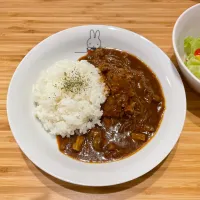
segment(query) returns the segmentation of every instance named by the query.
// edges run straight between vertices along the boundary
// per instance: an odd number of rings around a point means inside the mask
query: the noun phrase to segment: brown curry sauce
[[[88,131],[85,135],[80,136],[74,135],[69,138],[65,137],[57,136],[58,145],[61,152],[75,159],[87,162],[104,162],[117,160],[128,156],[132,154],[142,147],[150,139],[154,136],[160,124],[165,107],[165,102],[161,87],[154,73],[142,62],[137,58],[125,52],[113,49],[105,49],[101,48],[90,52],[78,60],[87,60],[101,71],[103,78],[110,91],[106,101],[102,106],[103,114],[101,121],[102,121],[102,126],[97,126]]]

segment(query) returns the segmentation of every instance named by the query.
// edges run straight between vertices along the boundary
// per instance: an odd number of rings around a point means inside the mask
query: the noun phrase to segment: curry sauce
[[[102,105],[103,115],[101,119],[102,126],[97,125],[86,133],[85,135],[75,135],[68,138],[62,138],[61,136],[57,136],[58,145],[61,152],[73,158],[87,162],[104,162],[118,160],[134,153],[150,140],[155,134],[162,119],[165,108],[165,101],[160,84],[153,72],[142,62],[134,56],[125,52],[114,49],[106,49],[101,48],[91,51],[85,56],[78,60],[86,60],[100,70],[104,80],[109,90],[109,94],[105,103]]]

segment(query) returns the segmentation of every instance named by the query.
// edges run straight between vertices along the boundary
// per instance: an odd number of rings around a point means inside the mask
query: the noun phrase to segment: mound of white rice
[[[101,109],[101,104],[105,102],[106,98],[106,94],[105,85],[102,81],[100,73],[98,69],[91,64],[86,61],[76,61],[63,60],[56,63],[45,71],[42,72],[39,78],[36,83],[33,87],[33,91],[34,101],[36,106],[34,112],[36,116],[41,122],[45,130],[51,134],[64,136],[68,136],[73,135],[75,131],[79,130],[80,134],[85,134],[87,130],[93,128],[96,124],[101,125],[100,120],[103,113]]]

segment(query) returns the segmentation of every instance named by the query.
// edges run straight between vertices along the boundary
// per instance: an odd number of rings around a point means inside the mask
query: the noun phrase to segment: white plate
[[[10,84],[7,100],[7,110],[9,122],[14,136],[18,144],[22,150],[33,163],[46,172],[57,178],[76,184],[92,186],[104,186],[122,183],[136,178],[148,172],[161,162],[173,148],[179,137],[183,126],[186,112],[186,100],[184,88],[181,80],[179,74],[170,60],[158,47],[143,37],[130,31],[115,27],[98,25],[90,25],[71,28],[55,34],[46,39],[33,48],[25,57],[19,65],[14,74]],[[120,49],[126,51],[135,55],[150,67],[157,76],[161,83],[166,101],[166,110],[160,128],[156,135],[147,145],[134,155],[116,162],[100,164],[90,164],[77,161],[60,153],[57,146],[56,139],[45,132],[38,121],[34,117],[32,113],[33,108],[32,95],[32,87],[42,70],[50,66],[55,62],[62,59],[69,59],[76,60],[86,53],[76,53],[78,52],[87,52],[87,45],[92,46],[88,41],[91,30],[100,31],[100,37],[89,41],[98,46],[101,41],[101,47],[110,47]]]

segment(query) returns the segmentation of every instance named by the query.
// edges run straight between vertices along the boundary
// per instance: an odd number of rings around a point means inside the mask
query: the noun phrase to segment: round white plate
[[[136,178],[148,172],[161,162],[173,148],[179,137],[183,126],[186,112],[186,100],[184,88],[179,74],[170,60],[157,46],[143,37],[130,31],[115,27],[99,25],[90,25],[71,28],[52,35],[37,45],[26,55],[17,68],[10,83],[7,99],[7,109],[8,117],[11,129],[16,140],[21,149],[32,162],[40,168],[51,175],[60,179],[76,184],[92,186],[104,186],[122,183]],[[157,76],[161,83],[166,101],[166,110],[159,130],[154,138],[143,148],[135,154],[127,158],[115,162],[99,164],[93,164],[80,162],[62,154],[58,149],[56,139],[45,132],[41,125],[33,115],[32,86],[36,81],[41,71],[50,66],[59,60],[64,59],[76,60],[87,53],[87,48],[92,46],[99,47],[108,47],[115,48],[126,51],[136,56],[150,67]]]

